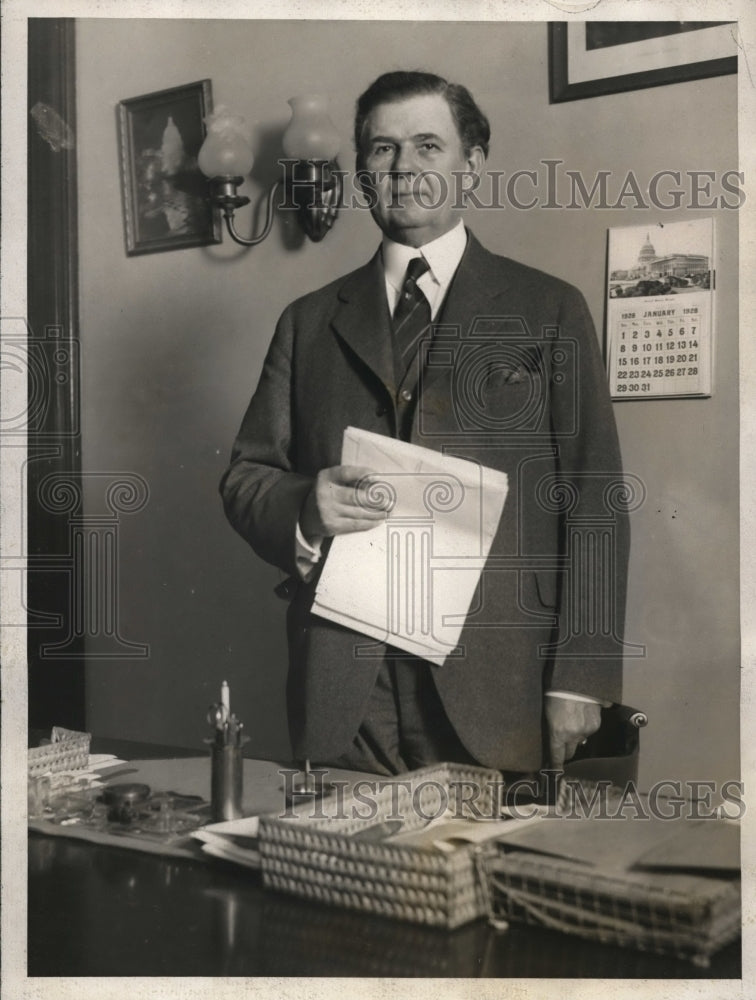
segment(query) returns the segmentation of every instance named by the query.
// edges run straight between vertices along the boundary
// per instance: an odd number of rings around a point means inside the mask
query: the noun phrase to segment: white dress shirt
[[[397,243],[384,236],[381,249],[386,281],[386,292],[389,310],[393,314],[404,282],[408,265],[414,257],[424,257],[430,269],[418,279],[417,285],[429,302],[432,320],[436,318],[466,248],[467,234],[461,219],[458,224],[448,232],[418,249]]]

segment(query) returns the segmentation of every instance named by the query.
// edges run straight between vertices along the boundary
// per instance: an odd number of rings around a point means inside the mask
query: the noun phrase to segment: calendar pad
[[[715,277],[713,220],[709,218],[654,226],[612,228],[609,233],[607,364],[611,397],[616,400],[689,396],[710,396],[712,392],[713,305]]]

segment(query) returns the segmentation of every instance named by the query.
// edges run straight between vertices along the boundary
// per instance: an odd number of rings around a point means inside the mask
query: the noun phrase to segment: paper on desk
[[[344,433],[341,463],[369,467],[378,475],[366,493],[369,502],[388,497],[391,506],[386,520],[367,531],[335,536],[316,590],[313,611],[323,617],[439,664],[457,645],[496,531],[508,492],[507,474],[471,462],[348,426]]]
[[[699,871],[739,873],[741,868],[740,855],[740,829],[737,823],[721,819],[679,821],[674,835],[654,846],[637,860],[634,867],[662,871]]]
[[[482,843],[495,838],[500,838],[509,828],[510,824],[518,824],[520,820],[506,819],[491,821],[478,821],[470,819],[453,818],[449,819],[444,818],[418,830],[396,834],[387,841],[391,844],[399,844],[427,850],[437,850],[449,852],[463,846]]]
[[[570,819],[557,816],[528,827],[519,827],[514,825],[498,838],[506,847],[555,856],[581,863],[601,871],[624,872],[642,868],[657,868],[661,870],[722,868],[736,870],[738,866],[738,830],[719,820],[693,820],[683,816],[673,819],[649,816],[643,819],[630,815],[613,818],[596,816]]]
[[[259,821],[257,815],[239,819],[211,824],[192,832],[191,837],[202,842],[202,849],[204,853],[253,868],[260,868],[260,856],[257,844]]]
[[[240,843],[257,841],[259,827],[259,816],[255,815],[234,820],[230,820],[209,824],[193,832],[192,836],[197,839],[209,842],[226,838],[231,838]]]

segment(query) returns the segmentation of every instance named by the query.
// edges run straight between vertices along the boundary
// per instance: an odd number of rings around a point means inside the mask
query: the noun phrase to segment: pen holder
[[[242,818],[242,799],[243,769],[242,746],[213,743],[211,750],[211,809],[213,820],[217,822]]]

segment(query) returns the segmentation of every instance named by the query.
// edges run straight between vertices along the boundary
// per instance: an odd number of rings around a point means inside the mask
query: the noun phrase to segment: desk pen
[[[211,705],[208,711],[208,722],[215,728],[215,736],[214,740],[217,745],[224,746],[231,745],[240,746],[245,742],[242,734],[243,724],[237,718],[235,714],[230,714],[230,691],[228,683],[224,680],[221,687],[221,700]]]

